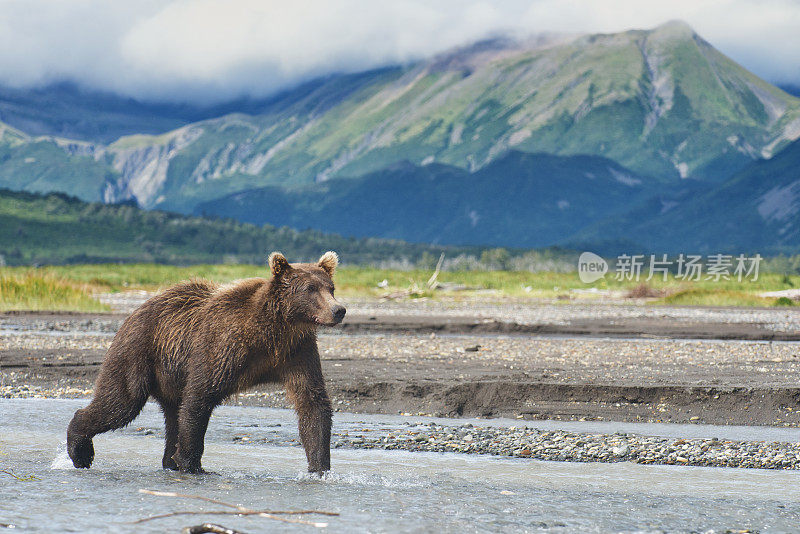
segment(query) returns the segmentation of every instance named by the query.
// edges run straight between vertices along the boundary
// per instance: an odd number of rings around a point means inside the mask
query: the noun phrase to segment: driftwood
[[[437,286],[437,279],[441,269],[445,255],[444,252],[442,252],[435,268],[434,272],[427,282],[426,285],[428,289],[435,289]]]
[[[209,523],[202,524],[183,528],[182,530],[182,534],[202,534],[206,533],[219,534],[245,534],[244,532],[228,528],[220,525]]]
[[[171,492],[140,489],[139,493],[157,496],[183,498],[199,500],[230,508],[232,510],[202,511],[179,511],[156,515],[137,520],[131,523],[136,524],[148,521],[181,515],[200,515],[204,514],[217,515],[255,516],[290,523],[303,524],[320,528],[328,527],[328,523],[310,521],[286,517],[281,517],[287,515],[301,515],[312,514],[338,517],[339,513],[316,510],[300,510],[296,511],[276,510],[254,510],[215,499],[199,495],[183,494]],[[216,531],[205,531],[199,530],[195,532],[218,532]],[[199,527],[212,524],[204,524]],[[211,525],[216,527],[219,525]]]
[[[395,299],[409,297],[416,297],[423,296],[426,291],[430,291],[438,289],[441,284],[437,281],[445,256],[444,252],[442,252],[433,273],[426,283],[424,287],[420,287],[414,280],[409,279],[410,285],[407,289],[391,293],[385,294],[380,298],[389,299]],[[384,287],[380,283],[377,287]]]
[[[0,474],[4,474],[10,476],[19,481],[33,481],[40,480],[39,478],[33,475],[18,475],[14,473],[11,469],[4,469],[0,470]]]

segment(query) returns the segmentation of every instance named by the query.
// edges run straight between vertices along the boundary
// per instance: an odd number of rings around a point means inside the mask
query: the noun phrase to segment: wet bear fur
[[[125,426],[138,415],[148,398],[153,397],[161,406],[166,422],[166,440],[162,463],[164,468],[200,474],[205,434],[212,411],[229,396],[257,385],[272,382],[282,383],[297,412],[300,437],[306,453],[309,471],[319,473],[330,470],[331,407],[322,376],[316,334],[319,326],[332,326],[341,322],[346,310],[334,298],[333,275],[338,263],[336,254],[328,251],[314,264],[289,264],[282,254],[274,253],[269,256],[270,279],[253,278],[222,286],[201,279],[178,284],[148,300],[125,320],[110,346],[96,382],[94,397],[89,406],[76,412],[68,427],[68,453],[76,468],[89,468],[94,458],[92,438],[97,434]]]

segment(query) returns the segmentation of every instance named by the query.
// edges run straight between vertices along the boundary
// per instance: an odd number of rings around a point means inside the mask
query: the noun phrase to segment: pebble
[[[424,433],[409,429],[403,433],[375,431],[368,437],[334,433],[336,447],[435,452],[454,452],[524,458],[553,461],[590,462],[628,462],[646,464],[800,470],[800,443],[778,442],[744,442],[727,440],[690,438],[683,439],[627,434],[614,434],[578,433],[558,430],[546,431],[524,428],[475,427],[465,425],[429,427]]]
[[[732,342],[653,339],[604,339],[588,338],[554,339],[531,336],[410,336],[406,334],[347,334],[334,329],[321,332],[319,342],[322,359],[336,358],[335,367],[347,367],[347,361],[371,361],[378,368],[384,363],[423,363],[430,366],[445,365],[450,369],[467,368],[474,376],[483,367],[493,366],[548,382],[609,384],[638,382],[694,385],[702,381],[724,386],[742,376],[753,376],[760,383],[793,387],[800,378],[800,355],[794,343]],[[688,308],[596,303],[556,305],[508,300],[501,304],[489,302],[383,302],[354,300],[347,305],[361,313],[386,316],[407,315],[453,317],[468,316],[501,321],[536,324],[558,324],[587,319],[653,317],[677,323],[691,321],[750,324],[758,323],[775,330],[800,330],[800,314],[790,310]],[[0,315],[0,350],[86,350],[105,351],[122,320],[110,317],[59,317],[51,319],[35,316]],[[700,420],[695,414],[691,421]]]
[[[532,306],[529,299],[517,299],[505,297],[500,299],[487,298],[463,300],[446,300],[414,299],[407,301],[389,301],[355,297],[347,299],[346,305],[364,315],[373,317],[391,315],[411,316],[432,314],[449,317],[471,317],[524,324],[568,324],[577,320],[612,320],[622,318],[661,318],[683,322],[711,322],[731,324],[744,323],[761,324],[767,329],[780,332],[792,332],[800,330],[800,314],[784,309],[745,309],[655,306],[618,302],[589,301],[585,302],[572,302],[567,306],[560,303],[537,303]],[[155,293],[146,291],[131,290],[118,293],[107,293],[98,295],[99,301],[109,304],[116,313],[130,313]]]
[[[93,389],[87,389],[72,387],[53,387],[45,388],[38,386],[31,386],[23,384],[15,384],[11,385],[0,385],[0,398],[78,398],[87,397],[93,395]]]
[[[569,324],[575,321],[629,319],[660,319],[668,321],[694,323],[701,322],[731,324],[761,324],[767,329],[779,332],[794,332],[800,330],[800,314],[788,309],[763,309],[653,306],[623,302],[605,302],[601,301],[573,302],[568,305],[537,301],[532,305],[530,299],[517,299],[511,298],[493,299],[487,298],[458,301],[436,300],[384,301],[361,298],[347,298],[347,305],[361,314],[375,316],[393,316],[435,315],[445,317],[476,317],[481,319],[524,324]]]

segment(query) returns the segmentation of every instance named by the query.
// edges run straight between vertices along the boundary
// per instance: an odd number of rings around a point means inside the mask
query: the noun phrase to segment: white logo
[[[580,280],[585,283],[591,283],[600,279],[608,272],[608,264],[603,258],[591,252],[583,252],[578,259],[578,271]]]

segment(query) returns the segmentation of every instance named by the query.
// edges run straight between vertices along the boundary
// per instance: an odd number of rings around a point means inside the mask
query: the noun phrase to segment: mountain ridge
[[[646,250],[667,253],[719,253],[756,252],[773,254],[796,253],[800,248],[800,148],[798,139],[771,159],[759,160],[740,171],[729,180],[719,186],[680,193],[655,196],[641,203],[626,214],[597,222],[571,238],[558,243],[568,247],[581,247],[604,240],[629,240],[628,253]]]
[[[639,181],[642,191],[663,190],[663,196],[677,195],[689,179],[707,184],[708,191],[761,160],[776,157],[800,137],[800,100],[756,77],[712,47],[684,23],[672,22],[647,30],[575,36],[542,36],[526,39],[498,38],[460,47],[428,59],[351,74],[329,75],[245,106],[250,113],[237,112],[187,123],[165,132],[124,135],[109,143],[34,134],[0,123],[0,187],[40,192],[61,191],[91,201],[117,202],[133,200],[142,207],[189,213],[225,205],[226,215],[237,217],[230,199],[245,192],[271,190],[291,205],[303,205],[295,191],[302,186],[324,206],[323,184],[339,187],[352,198],[368,198],[376,192],[354,190],[378,185],[399,192],[413,184],[430,188],[444,203],[455,197],[483,206],[482,220],[503,219],[504,207],[456,190],[466,182],[489,197],[506,187],[525,188],[532,204],[547,212],[560,202],[583,207],[592,217],[565,218],[561,235],[550,234],[552,222],[519,212],[528,234],[545,236],[554,242],[592,233],[588,229],[611,217],[625,217],[616,199],[605,206],[584,194],[587,158],[604,158],[605,166]],[[567,172],[564,177],[552,172],[541,182],[527,163],[542,161],[542,153],[559,158]],[[448,234],[450,242],[466,242],[474,234],[462,212],[450,228],[460,228],[461,235]],[[602,172],[610,190],[596,192],[599,199],[613,198],[618,184],[608,170]],[[97,117],[98,130],[119,128],[117,115]],[[514,221],[506,221],[511,233],[498,230],[483,237],[513,246],[502,239],[515,232]],[[169,110],[176,121],[200,110]],[[436,240],[435,226],[415,234]],[[423,181],[431,174],[443,177],[445,185]],[[629,189],[631,204],[645,200]],[[553,221],[561,221],[564,209],[552,211]],[[574,189],[557,200],[552,191]],[[308,216],[313,219],[315,209],[305,201]],[[538,247],[519,234],[520,243]],[[296,213],[292,224],[306,224]],[[525,176],[539,189],[527,187]]]
[[[648,30],[523,41],[505,38],[475,44],[408,65],[327,77],[275,96],[254,115],[236,113],[192,123],[157,135],[124,136],[109,145],[92,144],[96,160],[113,159],[111,185],[99,182],[95,199],[118,201],[135,197],[141,206],[192,211],[193,204],[259,185],[307,183],[338,177],[356,177],[406,158],[416,164],[437,161],[474,172],[510,150],[568,155],[589,154],[607,157],[643,175],[669,183],[682,176],[721,181],[757,157],[767,157],[800,135],[800,100],[754,76],[717,51],[684,24],[673,22]],[[166,155],[160,150],[165,139],[180,148]],[[190,143],[184,144],[187,129],[198,134]],[[125,183],[141,184],[152,181],[151,187],[130,187]]]
[[[558,156],[547,154],[530,154],[512,151],[483,169],[472,174],[457,167],[436,163],[420,167],[406,161],[354,179],[339,179],[287,188],[274,186],[247,190],[198,205],[195,214],[231,217],[258,225],[282,223],[297,228],[311,227],[344,235],[361,237],[372,236],[418,242],[535,248],[549,246],[600,218],[627,211],[632,203],[643,200],[654,192],[647,180],[605,158],[594,156]],[[497,187],[492,177],[506,175],[503,187]]]

